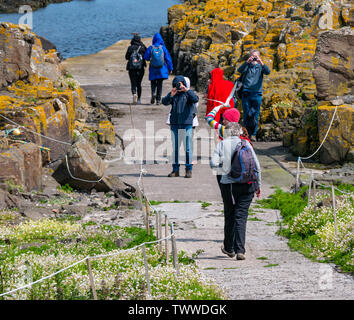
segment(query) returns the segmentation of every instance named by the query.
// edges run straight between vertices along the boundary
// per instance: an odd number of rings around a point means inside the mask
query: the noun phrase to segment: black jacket
[[[143,58],[147,49],[146,47],[141,40],[142,39],[138,36],[134,36],[132,40],[131,39],[131,44],[128,48],[125,57],[128,61],[126,69],[129,70],[129,61],[132,54],[136,49],[137,51],[140,46],[139,52]],[[146,67],[147,65],[145,60],[144,59],[143,67]]]
[[[199,100],[198,96],[194,92],[193,90],[189,90],[186,92],[178,92],[175,96],[171,97],[171,93],[167,93],[169,94],[161,100],[164,105],[172,105],[170,120],[170,125],[192,125],[194,116],[194,104],[198,102]],[[179,82],[182,82],[186,87],[187,85],[183,76],[176,76],[173,81],[173,87],[176,87]]]

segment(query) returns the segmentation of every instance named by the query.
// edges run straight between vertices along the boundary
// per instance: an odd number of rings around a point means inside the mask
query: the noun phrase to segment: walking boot
[[[222,253],[223,253],[230,257],[230,258],[234,258],[235,256],[236,255],[234,251],[230,252],[226,251],[224,248],[224,246],[221,246],[221,249]]]
[[[185,178],[192,178],[192,171],[188,169],[187,169],[185,174]]]
[[[168,177],[179,177],[179,171],[172,171],[169,175],[168,173]]]
[[[151,104],[154,104],[155,103],[155,99],[156,99],[155,95],[152,95],[151,100]]]
[[[236,258],[236,260],[245,260],[246,259],[244,254],[240,253],[237,253]]]

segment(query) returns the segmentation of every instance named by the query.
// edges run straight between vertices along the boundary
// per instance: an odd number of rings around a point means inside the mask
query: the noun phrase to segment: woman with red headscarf
[[[208,89],[207,99],[207,105],[206,116],[216,107],[220,105],[220,102],[214,101],[212,100],[217,100],[225,103],[231,92],[233,88],[234,84],[230,81],[224,80],[223,75],[223,70],[219,68],[214,68],[210,74],[211,76]],[[220,119],[220,115],[227,109],[223,108],[216,114],[215,119],[218,123]],[[234,102],[232,98],[230,101],[230,105],[233,109],[234,106]]]

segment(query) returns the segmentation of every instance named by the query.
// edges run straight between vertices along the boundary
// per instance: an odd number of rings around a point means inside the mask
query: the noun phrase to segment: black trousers
[[[131,84],[131,88],[132,94],[137,94],[139,99],[141,98],[142,92],[142,86],[141,86],[144,75],[144,69],[140,69],[142,70],[129,70],[129,76]]]
[[[156,96],[156,101],[161,101],[162,94],[163,80],[165,79],[156,79],[151,81],[151,91],[152,97]]]
[[[222,176],[217,176],[217,180],[220,188],[224,206],[224,247],[226,251],[245,254],[246,228],[249,208],[254,196],[255,188],[252,184],[239,184],[235,183],[231,184],[222,184],[220,181]]]

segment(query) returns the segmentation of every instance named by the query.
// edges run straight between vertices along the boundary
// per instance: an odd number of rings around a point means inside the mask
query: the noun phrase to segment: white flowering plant
[[[268,200],[261,202],[264,206],[280,210],[285,222],[288,227],[279,231],[279,233],[289,238],[289,246],[300,251],[308,257],[317,260],[334,262],[341,267],[342,271],[350,272],[354,271],[354,198],[352,193],[337,194],[335,205],[336,210],[333,210],[331,197],[327,191],[319,189],[315,199],[311,198],[309,203],[306,195],[306,187],[298,194],[293,194],[279,190]]]
[[[115,240],[122,239],[139,235],[139,241],[143,241],[141,234],[132,228],[124,228],[92,224],[84,224],[46,219],[36,221],[30,221],[7,228],[0,226],[0,294],[26,285],[56,272],[90,256],[110,254],[111,256],[91,260],[92,268],[98,299],[146,299],[148,295],[143,256],[141,249],[127,249],[129,245],[122,249],[116,247]],[[149,245],[146,249],[147,259],[149,266],[152,299],[222,299],[226,298],[223,292],[210,280],[203,275],[195,264],[180,264],[180,272],[178,276],[172,262],[172,256],[167,262],[164,254],[159,251],[155,245]],[[26,288],[4,296],[0,299],[19,300],[30,300],[34,299],[51,300],[85,300],[94,298],[91,290],[86,260],[43,281]],[[154,239],[149,234],[145,241]],[[132,238],[130,246],[137,244]],[[23,244],[29,245],[24,249]]]

